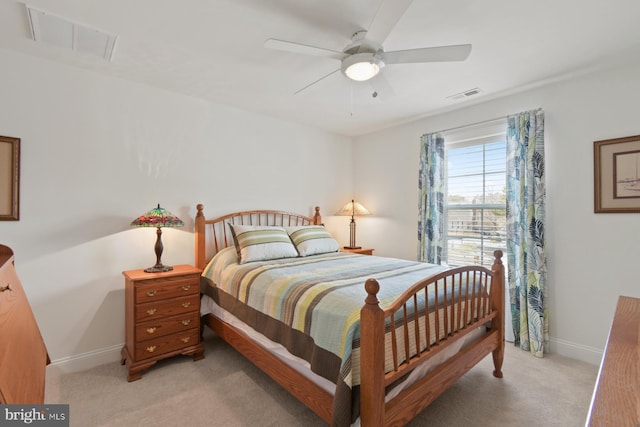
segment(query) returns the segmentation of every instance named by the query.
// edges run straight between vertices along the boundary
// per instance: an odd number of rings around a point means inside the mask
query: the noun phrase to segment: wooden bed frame
[[[361,377],[360,390],[361,397],[360,416],[362,426],[404,425],[414,417],[488,354],[492,352],[494,365],[493,376],[500,378],[504,352],[504,270],[501,251],[495,251],[495,261],[491,270],[478,266],[470,266],[448,270],[412,285],[392,304],[384,310],[380,307],[376,295],[380,284],[374,279],[369,279],[364,286],[367,294],[361,311],[360,364]],[[445,307],[445,315],[456,327],[441,336],[437,335],[436,342],[403,363],[403,355],[408,353],[408,342],[420,339],[409,335],[404,327],[404,336],[393,338],[391,347],[395,369],[385,374],[385,321],[399,311],[404,314],[405,323],[413,323],[415,331],[424,326],[429,331],[429,321],[424,325],[416,319],[407,319],[407,307],[419,292],[444,281],[479,278],[489,290],[489,295],[459,295],[456,307],[452,304],[448,315]],[[205,315],[202,322],[328,423],[332,423],[333,395],[278,359],[230,325],[212,315]],[[244,211],[230,214],[211,220],[204,219],[203,204],[198,204],[195,222],[195,258],[197,267],[204,268],[213,254],[234,243],[227,224],[297,226],[322,223],[318,206],[313,217],[287,212],[268,210]],[[385,403],[385,387],[406,375],[477,327],[491,322],[484,334],[389,401]],[[472,311],[476,308],[480,316],[467,318],[467,310],[456,308],[470,305]],[[439,329],[437,319],[435,325],[435,330]]]

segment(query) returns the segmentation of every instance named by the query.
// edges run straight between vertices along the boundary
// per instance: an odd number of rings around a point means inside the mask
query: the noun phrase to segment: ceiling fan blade
[[[301,54],[325,57],[341,60],[347,56],[345,53],[322,48],[298,43],[275,39],[267,39],[264,44],[266,48]]]
[[[293,94],[296,95],[310,87],[315,84],[330,76],[339,71],[341,70],[339,69],[337,69],[323,76],[309,84],[300,89]]]
[[[382,0],[379,8],[372,22],[367,30],[365,38],[366,41],[373,42],[373,44],[382,45],[399,20],[412,3],[412,0]]]
[[[405,50],[386,52],[384,54],[384,60],[385,64],[415,63],[432,62],[463,61],[469,56],[472,48],[472,44],[465,44],[461,45],[457,45],[434,47]]]

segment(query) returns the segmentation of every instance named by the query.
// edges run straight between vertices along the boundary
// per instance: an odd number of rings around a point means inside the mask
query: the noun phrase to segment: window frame
[[[450,237],[456,233],[450,233],[449,220],[449,211],[457,209],[465,210],[482,209],[481,217],[484,222],[484,210],[501,209],[505,211],[505,221],[506,219],[506,198],[504,204],[488,203],[450,205],[449,200],[449,151],[452,150],[501,142],[505,142],[505,160],[504,171],[506,188],[506,158],[507,124],[506,119],[501,119],[479,125],[444,132],[445,149],[445,193],[444,216],[446,225],[443,240],[443,252],[442,263],[452,266],[464,265],[464,262],[456,263],[450,263],[449,245]],[[481,238],[479,246],[481,259],[473,263],[490,266],[494,257],[485,257],[485,239]],[[483,158],[482,164],[483,168],[483,195],[486,195],[486,158]],[[501,241],[503,245],[502,249],[506,254],[507,242],[506,234]],[[486,227],[483,222],[481,230]]]

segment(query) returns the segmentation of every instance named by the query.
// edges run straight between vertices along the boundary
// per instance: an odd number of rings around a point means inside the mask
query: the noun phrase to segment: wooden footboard
[[[481,267],[463,267],[450,270],[424,280],[414,285],[385,310],[381,309],[376,295],[380,284],[374,279],[369,279],[365,286],[368,295],[361,313],[361,347],[360,360],[361,382],[361,420],[363,426],[403,425],[413,418],[436,398],[489,353],[493,353],[494,367],[494,376],[502,377],[501,369],[504,353],[504,268],[501,260],[502,250],[494,253],[495,261],[491,270]],[[487,332],[441,365],[400,393],[390,401],[385,404],[385,388],[423,364],[431,357],[445,349],[458,339],[483,325],[487,325]],[[429,290],[436,295],[435,307],[441,307],[442,316],[413,315],[413,307],[417,307],[420,294],[424,301]],[[385,357],[390,353],[394,367],[385,374]],[[391,329],[391,339],[385,342],[385,328]],[[440,293],[442,300],[437,300]]]

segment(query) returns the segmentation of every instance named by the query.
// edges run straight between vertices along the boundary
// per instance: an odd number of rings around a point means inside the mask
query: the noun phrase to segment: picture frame
[[[640,213],[640,135],[595,141],[594,142],[594,213]]]
[[[19,205],[20,171],[20,138],[0,136],[0,221],[15,221],[19,220]]]

